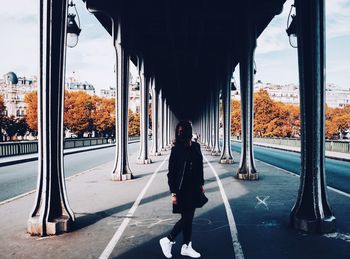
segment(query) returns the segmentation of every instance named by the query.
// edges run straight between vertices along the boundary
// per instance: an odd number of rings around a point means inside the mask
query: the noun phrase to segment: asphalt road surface
[[[32,161],[8,166],[0,167],[0,202],[35,189],[37,182],[37,173],[38,161]],[[115,147],[106,148],[73,154],[66,155],[64,158],[65,176],[68,177],[113,160],[115,155]],[[129,145],[129,152],[133,153],[137,151],[140,143],[133,143]]]
[[[37,180],[37,161],[36,161],[1,167],[0,170],[0,202],[35,189]],[[65,173],[66,177],[70,176],[108,162],[113,160],[115,155],[115,147],[108,148],[73,154],[65,156]],[[254,151],[255,158],[278,167],[292,172],[298,174],[300,173],[300,154],[298,153],[278,150],[274,149],[255,146]],[[350,194],[350,163],[331,159],[326,159],[326,171],[327,185]],[[130,154],[138,151],[139,145],[138,143],[129,144],[129,150]],[[233,142],[231,147],[233,152],[240,152],[240,143]]]
[[[256,146],[254,146],[254,157],[259,160],[294,173],[300,175],[300,153],[291,152]],[[329,186],[345,192],[350,194],[350,162],[341,161],[327,158],[326,161],[326,175],[327,185]],[[231,149],[235,152],[240,152],[241,144],[236,142],[232,142]]]

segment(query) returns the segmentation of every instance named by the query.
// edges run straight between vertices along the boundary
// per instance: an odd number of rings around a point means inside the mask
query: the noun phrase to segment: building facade
[[[259,81],[254,84],[254,93],[262,89],[267,91],[269,95],[273,100],[287,104],[299,105],[299,87],[294,84],[280,85],[268,83],[263,83]],[[329,107],[336,108],[341,108],[345,106],[350,104],[350,89],[344,89],[339,87],[334,84],[327,84],[325,91],[326,103]],[[233,98],[240,101],[240,90],[239,88],[231,93]]]
[[[6,108],[5,112],[5,116],[18,118],[25,117],[26,113],[27,106],[24,100],[26,94],[33,91],[37,90],[37,79],[35,76],[31,77],[19,77],[13,72],[9,72],[2,77],[4,78],[0,80],[0,93],[3,97]]]
[[[65,90],[72,91],[83,91],[89,94],[90,95],[95,95],[95,89],[93,85],[87,82],[84,82],[84,83],[77,80],[74,76],[69,76],[71,77],[67,77],[65,85]]]

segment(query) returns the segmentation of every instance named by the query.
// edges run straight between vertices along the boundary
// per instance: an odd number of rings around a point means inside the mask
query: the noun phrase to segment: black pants
[[[195,208],[191,209],[187,209],[181,213],[181,218],[174,226],[169,236],[169,239],[173,241],[182,230],[183,236],[183,244],[184,244],[188,245],[191,240],[192,234],[192,224],[195,211]]]

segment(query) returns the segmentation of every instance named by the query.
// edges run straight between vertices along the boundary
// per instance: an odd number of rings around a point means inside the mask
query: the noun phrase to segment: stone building
[[[10,117],[11,116],[15,116],[17,119],[26,115],[26,108],[27,110],[26,104],[24,100],[26,94],[33,91],[37,89],[37,77],[19,77],[13,72],[9,72],[2,77],[4,78],[0,80],[0,93],[3,97],[5,106],[6,106],[5,115]]]

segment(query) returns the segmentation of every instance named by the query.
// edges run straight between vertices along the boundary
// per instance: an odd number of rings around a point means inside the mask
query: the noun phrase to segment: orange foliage
[[[4,112],[6,107],[5,108],[4,100],[2,95],[0,95],[0,118],[2,116]]]
[[[26,117],[26,121],[29,127],[32,131],[37,132],[38,130],[38,95],[36,91],[34,91],[26,94],[24,100],[27,105]]]
[[[95,98],[82,91],[72,92],[65,91],[64,117],[64,127],[69,130],[78,135],[78,137],[82,137],[84,132],[92,132],[93,128],[93,123],[91,115],[95,109]]]
[[[241,113],[240,102],[236,100],[232,100],[231,103],[231,135],[233,135],[237,136],[241,135]]]
[[[98,133],[99,132],[103,134],[107,134],[110,136],[114,136],[115,134],[116,117],[115,110],[115,100],[111,98],[112,99],[101,98],[95,97],[95,104],[96,108],[94,112],[92,114],[92,118],[94,126],[94,127]]]
[[[348,105],[342,108],[334,108],[326,107],[326,138],[339,138],[343,132],[350,129],[350,105]]]
[[[255,93],[254,102],[254,135],[261,137],[298,137],[300,129],[299,107],[295,105],[289,105],[273,101],[266,90],[261,90]],[[231,100],[231,131],[232,135],[241,135],[241,127],[240,102],[236,100]]]
[[[140,114],[136,112],[135,113],[133,112],[129,109],[128,112],[129,119],[128,130],[128,135],[131,136],[139,136],[140,134]]]

